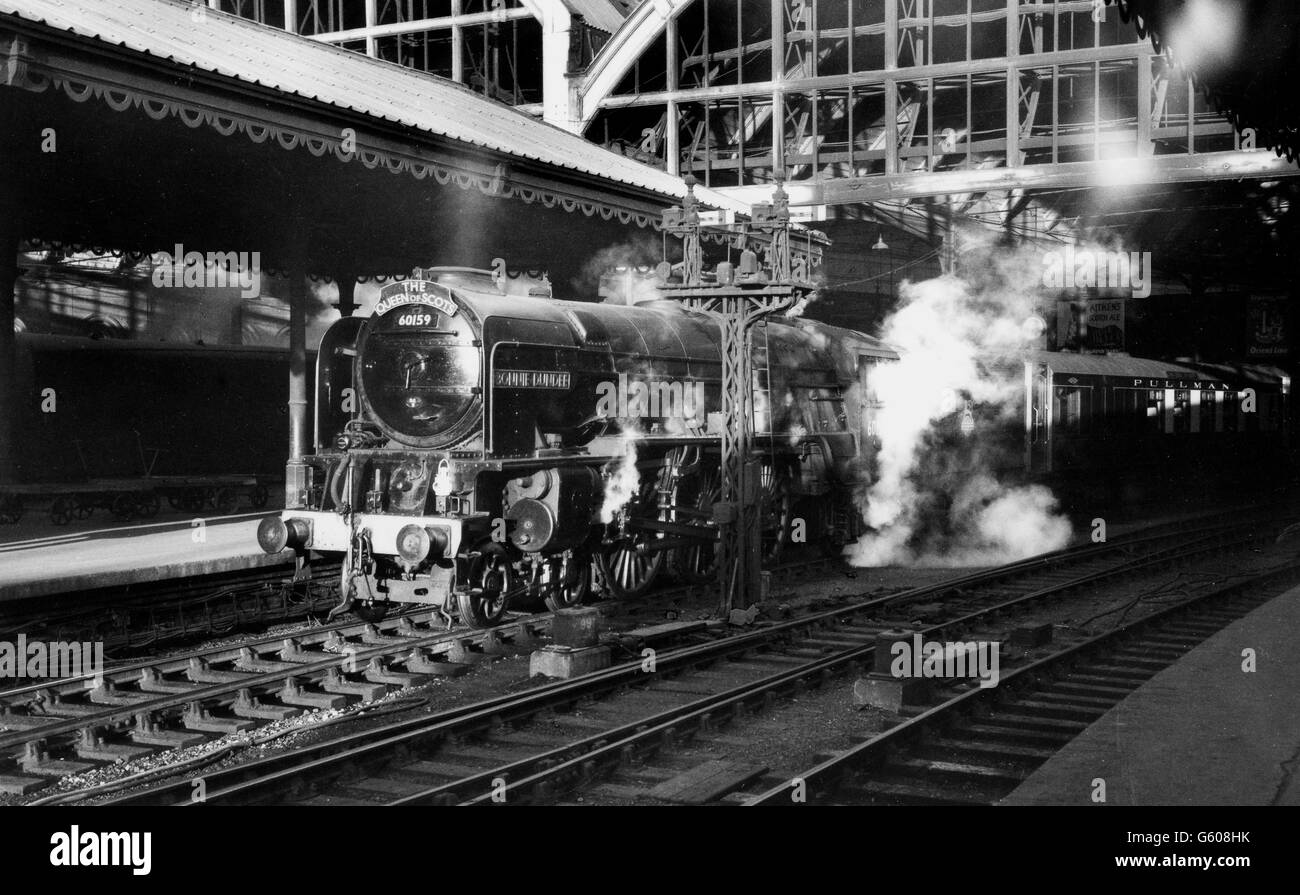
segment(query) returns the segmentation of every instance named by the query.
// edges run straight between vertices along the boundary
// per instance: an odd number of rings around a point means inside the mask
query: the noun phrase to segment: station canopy
[[[656,228],[662,208],[686,194],[682,179],[611,152],[448,81],[178,0],[124,0],[110,4],[88,0],[0,0],[0,40],[4,155],[11,192],[3,202],[28,244],[127,251],[259,251],[268,269],[299,268],[322,275],[399,273],[424,264],[487,266],[495,256],[518,268],[547,268],[556,282],[577,276],[597,248],[634,241],[659,243]],[[705,205],[743,213],[748,206],[708,190],[697,191]]]

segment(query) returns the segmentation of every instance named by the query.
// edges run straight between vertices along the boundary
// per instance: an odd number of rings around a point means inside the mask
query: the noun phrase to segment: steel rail
[[[861,743],[794,776],[811,792],[833,788],[852,769],[877,763],[883,760],[887,753],[921,734],[924,730],[980,703],[992,701],[1002,697],[994,688],[973,687]],[[1300,562],[1291,562],[1283,566],[1175,603],[1002,674],[999,687],[1035,678],[1070,663],[1083,655],[1119,641],[1139,630],[1198,607],[1204,603],[1234,595],[1249,587],[1293,576],[1300,571]],[[791,785],[785,784],[762,792],[746,802],[746,806],[770,805],[779,803],[794,804],[790,799]]]
[[[631,662],[573,680],[547,684],[522,694],[497,697],[428,718],[411,719],[312,746],[301,753],[287,753],[207,774],[209,802],[262,791],[348,763],[363,763],[418,741],[487,728],[648,678],[638,662]],[[653,678],[770,644],[804,631],[813,630],[852,615],[981,583],[1000,583],[1031,571],[1050,570],[1064,562],[1088,559],[1168,537],[1187,537],[1187,532],[1174,532],[1059,551],[1051,560],[1037,558],[818,613],[712,643],[672,650],[657,657]],[[1184,558],[1194,552],[1191,546],[1183,544],[1037,590],[945,623],[952,625],[1021,603],[1172,559]],[[1216,535],[1251,526],[1238,523],[1208,527],[1201,532],[1209,546],[1198,542],[1197,550],[1219,549]],[[143,799],[165,802],[169,785],[180,794],[179,784],[165,784],[135,796],[119,797],[113,804]]]

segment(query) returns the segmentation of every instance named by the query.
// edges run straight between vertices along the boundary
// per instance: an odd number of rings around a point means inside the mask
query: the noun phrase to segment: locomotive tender
[[[477,627],[496,623],[512,602],[539,598],[554,608],[580,603],[592,587],[593,570],[616,595],[642,593],[665,568],[683,580],[704,581],[715,576],[713,505],[719,495],[720,340],[717,324],[668,300],[625,306],[506,294],[504,279],[485,271],[441,267],[386,285],[371,317],[341,319],[324,335],[317,358],[316,454],[289,462],[286,511],[263,521],[257,537],[267,553],[292,548],[304,566],[312,552],[343,558],[342,600],[364,616],[375,617],[397,602],[434,604]],[[765,559],[775,559],[786,545],[796,507],[805,518],[808,538],[843,543],[857,533],[848,484],[863,454],[870,404],[845,398],[873,365],[898,356],[869,336],[806,320],[769,322],[753,335],[754,431],[762,457],[758,483]]]

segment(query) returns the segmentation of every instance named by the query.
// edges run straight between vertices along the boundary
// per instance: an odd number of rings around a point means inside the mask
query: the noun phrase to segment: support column
[[[21,222],[23,207],[20,169],[20,144],[17,135],[22,129],[17,126],[18,114],[13,97],[16,88],[0,88],[0,484],[13,483],[17,476],[17,421],[19,396],[16,389],[15,286],[18,275],[17,254],[22,226]]]
[[[377,25],[377,11],[376,0],[365,0],[365,28],[372,29]],[[365,40],[365,51],[366,55],[372,58],[377,57],[377,41],[372,31],[367,33]]]
[[[899,174],[900,165],[897,82],[893,76],[887,76],[884,81],[885,95],[885,175]],[[885,30],[884,39],[885,55],[884,64],[886,72],[895,72],[898,67],[898,31],[899,15],[898,0],[885,0]]]
[[[463,32],[461,26],[453,24],[451,29],[452,55],[451,68],[453,81],[463,84],[465,80],[464,75],[464,59]],[[458,20],[462,13],[462,7],[461,0],[451,0],[450,14],[454,22]]]
[[[1006,158],[1006,167],[1014,167],[1022,164],[1019,146],[1020,126],[1020,86],[1019,69],[1015,61],[1019,56],[1019,0],[1009,0],[1007,7],[1007,18],[1005,32],[1006,50],[1009,63],[1006,74],[1005,108]]]
[[[542,18],[543,118],[547,122],[573,132],[577,124],[570,92],[570,84],[567,76],[571,41],[572,17],[566,9],[558,4],[547,4]]]
[[[1153,57],[1148,53],[1144,53],[1137,58],[1138,78],[1138,92],[1137,153],[1139,157],[1149,158],[1155,155],[1155,145],[1152,140],[1153,124],[1152,118],[1153,76]]]
[[[302,457],[309,452],[307,411],[308,405],[308,387],[306,345],[306,325],[307,285],[302,253],[292,256],[288,289],[289,315],[289,380],[288,403],[289,427],[289,455],[286,470],[286,508],[300,505],[303,491],[310,486],[309,469],[302,461]]]
[[[15,380],[17,371],[14,329],[15,323],[15,285],[19,273],[16,261],[19,239],[18,231],[12,216],[14,208],[11,191],[0,186],[4,198],[0,201],[0,485],[16,482],[17,474],[16,438],[18,399]]]
[[[667,173],[680,177],[681,169],[679,108],[676,100],[669,100],[666,107],[665,118],[665,142],[664,151]],[[670,18],[666,25],[666,68],[667,88],[670,93],[675,93],[679,88],[679,75],[680,65],[678,49],[679,41],[676,18]],[[741,179],[737,183],[743,183],[743,155],[740,161]],[[741,121],[741,131],[743,140],[743,121]]]
[[[342,318],[350,317],[356,308],[355,291],[357,284],[357,276],[351,271],[336,274],[335,279],[338,289],[338,299],[336,306]]]
[[[952,195],[944,198],[944,229],[942,237],[942,248],[941,269],[944,274],[951,276],[958,276],[957,245],[957,235],[955,229],[955,212]]]
[[[785,169],[785,131],[786,127],[784,85],[787,76],[785,54],[786,56],[785,27],[786,23],[785,0],[771,0],[771,26],[772,41],[771,56],[772,80],[775,86],[771,96],[772,108],[772,163],[773,179],[782,180]]]
[[[731,509],[729,517],[723,522],[718,547],[721,598],[720,609],[725,612],[759,600],[761,589],[761,538],[757,495],[758,465],[753,454],[753,377],[750,342],[752,324],[760,317],[753,312],[752,299],[742,295],[729,295],[720,299],[718,316],[722,356],[722,408],[724,427],[721,439],[721,458],[722,474],[720,502]]]

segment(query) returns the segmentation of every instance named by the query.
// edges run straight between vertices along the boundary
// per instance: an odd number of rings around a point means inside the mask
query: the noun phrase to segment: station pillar
[[[19,273],[17,258],[20,238],[22,205],[18,171],[12,162],[13,154],[5,144],[0,166],[0,484],[12,484],[17,478],[17,437],[19,396],[16,387],[17,368],[15,330],[16,308],[15,288]],[[0,100],[0,123],[9,124],[13,111],[7,100]],[[12,134],[12,128],[6,128],[5,138]]]
[[[342,318],[351,316],[356,307],[355,294],[357,283],[357,276],[351,272],[336,273],[335,279],[338,290],[338,298],[336,306]]]
[[[286,506],[296,506],[300,494],[307,486],[307,468],[301,459],[308,453],[308,387],[306,341],[306,309],[308,301],[307,279],[303,268],[296,264],[291,266],[288,289],[289,317],[289,384],[288,399],[289,431],[289,455],[286,470]]]
[[[18,236],[9,206],[0,204],[0,484],[9,484],[15,482],[17,461],[16,453],[18,396],[16,392],[15,287],[19,272],[17,264]]]

